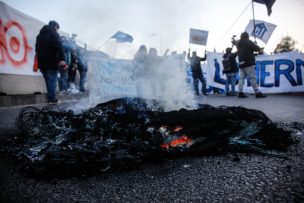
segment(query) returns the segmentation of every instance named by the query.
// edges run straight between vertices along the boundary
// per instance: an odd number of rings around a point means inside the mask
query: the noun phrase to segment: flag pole
[[[253,0],[252,1],[252,6],[253,20],[254,29],[253,30],[255,43],[257,44],[255,32],[256,25],[255,20],[254,5]],[[257,83],[258,81],[258,85],[260,85],[261,77],[261,70],[258,66],[258,78],[259,76]]]
[[[99,46],[96,50],[100,50],[111,38],[107,39],[107,40],[103,42],[103,44]]]
[[[189,41],[188,48],[188,52],[190,55],[190,50],[191,36],[191,29],[190,27],[189,36]]]
[[[256,23],[255,22],[255,18],[254,5],[253,0],[251,1],[252,3],[252,8],[253,20],[253,24],[254,28],[253,31],[255,34]],[[256,41],[256,37],[254,33],[254,38],[256,44],[257,42]]]
[[[116,39],[114,46],[113,57],[114,59],[115,57],[116,51],[117,41]]]

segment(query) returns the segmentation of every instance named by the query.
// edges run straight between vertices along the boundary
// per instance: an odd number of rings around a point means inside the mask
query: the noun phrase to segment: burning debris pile
[[[113,168],[129,166],[149,159],[161,159],[167,155],[178,155],[184,153],[190,154],[217,153],[223,153],[231,151],[247,151],[258,150],[264,152],[268,150],[275,150],[284,151],[292,142],[290,133],[278,127],[261,112],[240,107],[214,107],[207,105],[195,110],[188,110],[182,109],[177,111],[163,112],[159,102],[153,101],[156,108],[152,111],[148,106],[145,100],[138,98],[122,98],[100,104],[93,108],[77,114],[72,111],[62,110],[55,106],[49,106],[39,109],[32,107],[23,108],[16,119],[16,125],[22,133],[9,147],[10,151],[20,159],[24,167],[31,173],[37,175],[43,175],[48,173],[69,174],[94,170],[99,171],[105,171]]]

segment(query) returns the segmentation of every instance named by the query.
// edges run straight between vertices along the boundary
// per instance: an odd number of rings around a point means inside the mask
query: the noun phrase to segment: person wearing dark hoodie
[[[38,35],[36,39],[35,49],[37,57],[38,67],[42,73],[45,80],[46,85],[47,89],[47,98],[49,103],[57,103],[58,101],[56,97],[56,92],[57,78],[58,72],[60,68],[68,68],[64,60],[64,53],[61,39],[58,33],[59,25],[56,21],[50,21],[48,25],[43,26]]]
[[[260,47],[250,40],[249,41],[249,36],[247,32],[243,32],[240,37],[240,39],[238,43],[237,44],[237,50],[239,61],[240,74],[239,85],[239,90],[238,97],[241,98],[247,98],[247,97],[243,92],[243,87],[245,82],[245,78],[249,78],[248,79],[255,93],[256,98],[262,98],[266,96],[260,92],[258,86],[256,79],[256,70],[255,72],[256,64],[254,52],[258,52],[261,53],[264,51]]]
[[[198,56],[197,55],[196,51],[193,51],[192,54],[191,58],[190,56],[190,48],[187,55],[187,59],[189,60],[191,68],[193,80],[194,89],[195,91],[195,95],[198,96],[199,94],[199,90],[198,85],[199,87],[199,80],[202,84],[202,94],[206,96],[207,96],[206,83],[206,81],[203,75],[203,73],[201,67],[201,61],[206,61],[206,54],[205,52],[205,56],[202,58]]]

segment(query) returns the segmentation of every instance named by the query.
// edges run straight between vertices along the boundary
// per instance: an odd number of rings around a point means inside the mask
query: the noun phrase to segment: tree
[[[297,42],[296,41],[291,38],[293,37],[287,36],[282,38],[280,43],[277,45],[274,51],[274,53],[281,53],[293,51],[297,51],[297,48],[296,50],[295,46]]]

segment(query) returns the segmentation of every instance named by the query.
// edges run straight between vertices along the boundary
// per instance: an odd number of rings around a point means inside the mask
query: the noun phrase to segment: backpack
[[[222,62],[223,66],[223,73],[226,73],[232,70],[232,67],[229,59],[230,55],[230,53],[227,57],[223,58]]]

